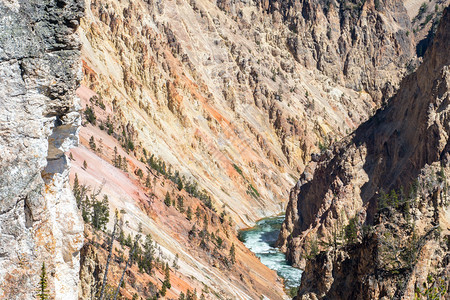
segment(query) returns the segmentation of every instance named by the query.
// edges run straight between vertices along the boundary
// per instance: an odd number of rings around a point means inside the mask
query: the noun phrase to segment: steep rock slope
[[[273,17],[274,26],[281,27],[284,23],[289,29],[282,38],[295,59],[302,65],[310,69],[316,69],[335,81],[354,90],[363,90],[369,92],[376,101],[388,96],[396,89],[406,67],[414,56],[414,39],[408,33],[412,31],[410,20],[402,0],[390,1],[364,1],[356,0],[334,1],[319,1],[315,0],[297,1],[278,1],[257,1],[258,6]],[[239,16],[244,5],[238,2],[224,0],[219,2],[223,8]]]
[[[108,226],[104,230],[94,229],[91,225],[86,225],[85,244],[81,252],[80,289],[80,299],[90,299],[99,292],[105,272],[106,259],[108,250],[107,241],[111,235],[114,219],[114,211],[119,211],[122,225],[120,230],[123,234],[116,233],[116,240],[108,275],[107,290],[116,289],[129,252],[129,246],[124,245],[124,240],[129,234],[132,239],[142,234],[141,245],[143,249],[146,235],[150,234],[155,245],[152,271],[143,269],[137,258],[129,268],[125,276],[125,284],[120,290],[120,295],[130,300],[134,294],[145,299],[152,298],[161,293],[164,271],[161,267],[168,263],[171,270],[171,287],[167,289],[166,297],[172,299],[196,290],[198,296],[207,299],[227,298],[238,299],[257,299],[261,297],[272,299],[287,299],[282,282],[275,272],[262,264],[256,256],[239,241],[235,223],[232,219],[228,209],[224,207],[210,208],[185,188],[179,189],[179,185],[147,164],[142,153],[123,148],[113,134],[99,128],[99,124],[106,121],[106,117],[112,108],[105,104],[104,109],[94,106],[97,126],[84,121],[79,134],[80,144],[77,148],[72,149],[69,156],[72,162],[71,177],[78,177],[78,191],[84,190],[83,186],[89,189],[84,192],[75,192],[81,211],[87,211],[86,222],[92,224],[91,211],[85,207],[94,202],[92,194],[99,194],[95,197],[100,200],[107,196],[110,214]],[[83,105],[88,104],[95,93],[85,88],[80,88],[78,92]],[[230,263],[230,253],[233,243],[235,248],[235,263]],[[178,267],[174,266],[175,256]],[[171,200],[166,201],[168,194]],[[87,195],[88,201],[83,201]]]
[[[64,152],[77,143],[77,132],[79,124],[75,92],[80,80],[80,44],[75,33],[85,4],[81,1],[22,1],[0,1],[0,299],[33,299],[39,284],[40,267],[45,263],[48,273],[48,291],[51,298],[58,299],[76,299],[79,263],[79,250],[81,246],[83,228],[68,181],[69,167]]]
[[[298,296],[304,297],[355,297],[366,298],[387,296],[396,298],[413,297],[415,288],[431,276],[430,282],[438,282],[437,278],[448,278],[448,246],[445,242],[448,238],[450,220],[447,191],[449,168],[449,97],[450,75],[449,67],[450,31],[450,15],[448,7],[443,15],[440,26],[432,45],[425,55],[423,62],[416,72],[406,77],[402,82],[398,92],[389,102],[385,108],[379,110],[373,117],[331,150],[324,152],[317,165],[310,165],[311,169],[315,169],[313,177],[305,172],[292,191],[285,222],[280,234],[279,243],[293,263],[307,268]],[[325,250],[312,260],[319,250]],[[437,236],[430,238],[437,229]],[[395,256],[388,258],[388,251]],[[346,280],[343,272],[350,275]],[[409,256],[411,249],[416,250]]]
[[[288,197],[288,189],[310,159],[311,154],[330,144],[335,137],[341,137],[367,118],[377,106],[378,94],[390,83],[394,86],[403,73],[406,62],[413,57],[412,38],[405,34],[409,27],[407,14],[400,3],[385,5],[379,13],[369,2],[354,11],[341,9],[342,3],[331,4],[325,24],[320,16],[324,15],[322,5],[304,4],[314,9],[315,15],[304,19],[315,24],[297,28],[298,32],[313,32],[313,40],[298,39],[291,25],[303,20],[301,9],[294,5],[289,10],[293,16],[282,21],[275,9],[276,3],[264,9],[259,3],[194,1],[95,1],[87,1],[87,12],[82,27],[85,85],[100,95],[101,100],[115,108],[110,117],[116,134],[126,133],[125,139],[132,139],[138,151],[144,149],[160,158],[183,175],[196,181],[211,194],[216,207],[226,205],[240,226],[249,225],[259,218],[281,212]],[[326,53],[338,49],[339,35],[346,36],[341,48],[345,53],[328,57]],[[329,39],[324,25],[342,21],[342,28],[333,29]],[[381,70],[374,76],[376,83],[361,79],[362,73],[372,74],[374,69]],[[299,53],[303,41],[307,46],[304,60]],[[363,47],[365,37],[370,40],[369,50]],[[347,65],[346,76],[336,70]],[[333,64],[338,64],[333,74],[327,72]],[[356,69],[362,65],[369,67]]]

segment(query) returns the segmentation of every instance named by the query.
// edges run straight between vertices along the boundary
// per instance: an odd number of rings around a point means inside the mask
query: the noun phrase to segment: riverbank
[[[300,284],[302,270],[292,267],[286,260],[284,253],[274,246],[285,217],[280,216],[265,218],[257,222],[254,227],[246,229],[240,231],[240,238],[249,249],[259,258],[262,263],[271,269],[276,271],[278,275],[284,279],[285,287],[288,293],[291,289],[296,289]]]

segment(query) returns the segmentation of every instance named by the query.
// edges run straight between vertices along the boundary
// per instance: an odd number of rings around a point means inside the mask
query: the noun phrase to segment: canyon
[[[421,289],[435,287],[439,296],[448,296],[450,215],[447,190],[449,148],[448,139],[449,67],[450,61],[446,52],[449,48],[450,13],[448,9],[444,13],[434,40],[417,71],[404,78],[396,95],[370,119],[359,127],[353,134],[337,143],[329,152],[322,155],[318,163],[310,167],[315,169],[313,178],[303,177],[292,191],[286,219],[278,241],[292,262],[306,268],[297,299],[333,298],[376,299],[383,297],[409,299],[421,296]]]
[[[238,231],[253,226],[261,219],[287,212],[277,244],[291,263],[304,270],[298,298],[349,297],[338,292],[344,287],[365,298],[414,294],[414,287],[425,282],[433,267],[439,278],[446,278],[448,207],[447,203],[448,103],[448,15],[443,12],[449,1],[370,1],[329,1],[133,0],[68,0],[48,1],[0,0],[0,299],[35,299],[43,277],[49,281],[45,289],[51,299],[73,299],[112,298],[116,291],[125,299],[287,299],[296,289],[286,290],[282,278],[246,247]],[[362,271],[356,265],[382,246],[378,237],[394,226],[406,245],[413,234],[421,237],[420,256],[403,288],[388,288],[405,278],[383,279],[366,260]],[[416,229],[412,230],[398,209],[378,210],[379,195],[411,186],[416,180],[421,188],[410,210]],[[335,242],[335,247],[322,246],[356,219],[361,229],[351,247]],[[359,276],[349,279],[349,284],[362,282],[357,289],[349,289],[340,272],[344,268],[356,275],[363,271],[372,285],[368,288]],[[435,235],[436,224],[441,224],[440,238],[427,238]],[[310,252],[312,243],[319,244],[313,256]],[[362,225],[371,225],[370,231],[362,233]],[[436,263],[430,265],[425,257],[432,257]]]

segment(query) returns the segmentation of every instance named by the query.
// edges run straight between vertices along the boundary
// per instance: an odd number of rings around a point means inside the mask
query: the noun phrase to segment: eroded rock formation
[[[83,239],[82,233],[83,225],[68,183],[69,164],[64,154],[69,148],[77,144],[77,135],[80,122],[75,92],[81,78],[80,58],[80,44],[75,33],[83,12],[84,2],[78,0],[52,1],[32,0],[0,1],[0,299],[33,299],[39,284],[40,267],[45,263],[49,281],[48,292],[52,299],[76,299],[78,286],[79,252]]]
[[[411,23],[402,0],[390,1],[362,1],[358,0],[344,1],[325,1],[307,0],[305,1],[258,1],[257,5],[264,11],[272,15],[274,26],[280,28],[284,25],[289,28],[284,41],[291,53],[297,61],[309,69],[317,69],[334,80],[354,90],[363,90],[369,92],[376,101],[392,95],[404,73],[407,65],[411,63],[414,56],[414,36],[409,34],[412,30]],[[239,17],[242,12],[242,3],[231,1],[218,1],[219,7]]]
[[[309,167],[315,169],[313,176],[305,173],[292,191],[285,222],[280,235],[279,244],[293,263],[306,269],[298,297],[304,299],[330,297],[334,299],[392,297],[409,299],[414,296],[415,289],[422,286],[428,275],[436,280],[448,275],[448,249],[449,221],[448,200],[446,190],[449,171],[449,147],[450,121],[449,116],[450,56],[450,14],[448,8],[443,16],[433,44],[425,55],[423,62],[416,72],[408,76],[402,81],[398,93],[368,121],[362,125],[350,136],[323,153],[318,162]],[[339,234],[351,221],[361,226],[355,241],[341,240]],[[386,245],[392,245],[391,253],[400,253],[395,257],[386,257]],[[416,248],[415,256],[406,259],[401,255]],[[313,259],[312,247],[324,251]],[[440,233],[433,236],[435,229]],[[390,243],[392,237],[395,241]]]

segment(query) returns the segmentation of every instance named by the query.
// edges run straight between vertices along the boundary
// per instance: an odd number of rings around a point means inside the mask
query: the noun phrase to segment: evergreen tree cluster
[[[99,230],[105,230],[107,224],[109,220],[109,203],[107,194],[102,196],[104,197],[100,200],[98,199],[101,192],[101,188],[92,190],[89,186],[79,183],[77,174],[75,174],[73,189],[73,193],[75,197],[78,208],[81,210],[83,219],[85,223],[90,223],[95,228]]]
[[[186,179],[184,175],[180,177],[179,170],[172,173],[171,168],[166,166],[166,164],[162,159],[156,158],[153,154],[148,158],[147,163],[149,166],[160,174],[172,181],[177,187],[179,191],[184,190],[191,196],[197,198],[203,202],[208,209],[214,210],[212,203],[211,197],[206,190],[199,190],[197,182]]]

